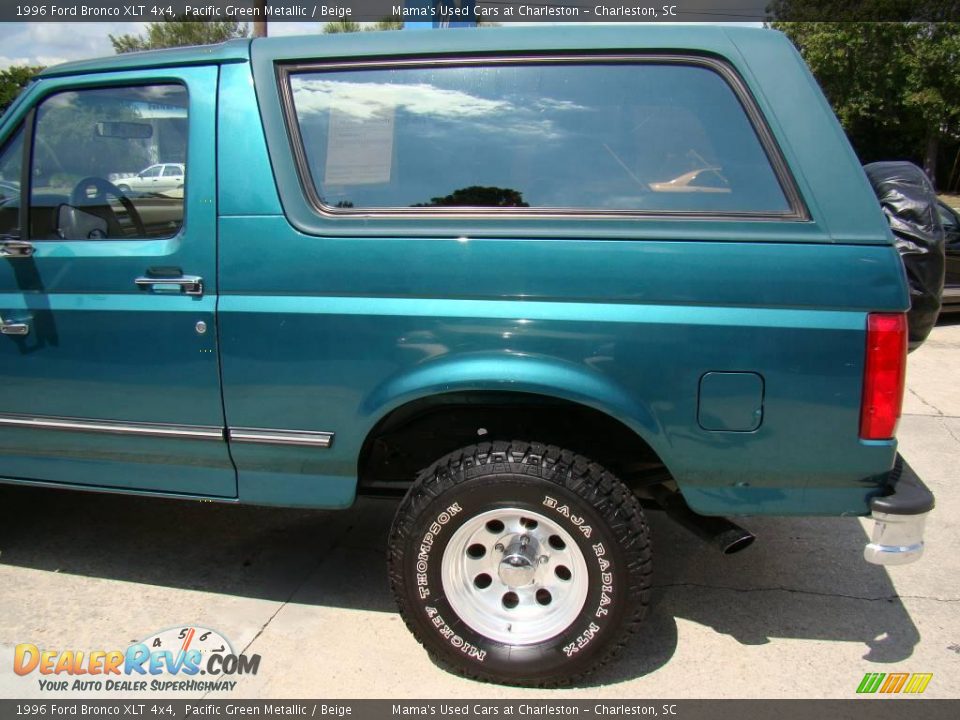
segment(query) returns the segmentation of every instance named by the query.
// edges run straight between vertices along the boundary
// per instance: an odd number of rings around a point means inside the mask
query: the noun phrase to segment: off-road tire
[[[421,471],[399,507],[390,532],[388,551],[390,584],[401,614],[408,628],[440,667],[471,678],[519,686],[547,687],[572,684],[614,659],[647,615],[652,569],[649,530],[639,501],[621,481],[598,464],[560,447],[520,441],[500,441],[469,446],[447,455]],[[511,644],[493,639],[472,629],[453,609],[444,592],[442,572],[443,554],[455,532],[478,515],[501,508],[529,509],[566,530],[584,556],[588,575],[587,596],[577,617],[553,637],[532,643]]]

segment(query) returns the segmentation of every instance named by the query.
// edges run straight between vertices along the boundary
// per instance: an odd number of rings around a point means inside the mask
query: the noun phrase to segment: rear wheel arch
[[[489,390],[469,389],[430,394],[405,402],[384,413],[368,432],[358,456],[359,493],[402,494],[420,470],[439,456],[471,443],[532,437],[568,448],[604,464],[635,489],[653,480],[670,481],[667,464],[661,452],[663,443],[605,409],[556,395],[520,390]]]

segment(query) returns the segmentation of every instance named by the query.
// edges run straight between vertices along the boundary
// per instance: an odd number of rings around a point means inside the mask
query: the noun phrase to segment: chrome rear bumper
[[[896,465],[890,474],[889,493],[882,496],[875,497],[870,501],[871,517],[874,521],[871,540],[865,547],[864,556],[868,562],[880,565],[899,565],[914,562],[922,556],[924,548],[924,531],[926,518],[934,506],[934,496],[903,458],[898,456]]]

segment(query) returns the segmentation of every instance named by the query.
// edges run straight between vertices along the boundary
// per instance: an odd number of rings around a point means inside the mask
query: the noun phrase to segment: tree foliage
[[[943,146],[951,147],[960,137],[960,23],[776,22],[772,26],[784,31],[798,48],[817,79],[863,162],[885,159],[910,159],[921,164],[932,178],[937,178],[937,159]]]
[[[335,34],[361,32],[362,28],[361,23],[349,20],[339,20],[326,23],[323,29],[324,34]]]
[[[382,31],[399,30],[403,28],[404,22],[398,18],[387,18],[376,22],[371,26],[369,26],[365,29],[376,31]]]
[[[449,195],[432,198],[430,202],[414,204],[413,207],[453,206],[496,207],[529,207],[528,203],[524,201],[521,192],[510,188],[503,188],[495,186],[471,186],[455,190]]]
[[[33,78],[37,74],[45,68],[41,66],[12,66],[4,70],[0,70],[0,113],[4,112],[13,102],[22,90]]]
[[[821,21],[828,18],[834,22],[932,22],[946,20],[956,16],[958,5],[957,0],[846,0],[842,4],[832,0],[772,0],[766,9],[767,13],[771,20],[786,21]]]
[[[365,31],[380,31],[399,30],[403,28],[403,21],[396,18],[386,18],[371,24],[363,24],[358,22],[347,20],[332,21],[325,24],[323,31],[326,34],[330,34],[351,33]]]
[[[244,23],[232,21],[201,22],[177,20],[148,23],[146,35],[137,35],[127,34],[118,36],[108,35],[116,53],[122,53],[185,46],[214,44],[235,38],[248,37],[248,26]]]

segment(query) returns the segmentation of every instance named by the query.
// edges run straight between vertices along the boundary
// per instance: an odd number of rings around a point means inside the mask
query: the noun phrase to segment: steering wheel
[[[108,224],[111,237],[123,237],[124,233],[114,210],[107,200],[107,196],[111,195],[117,198],[126,211],[137,232],[137,237],[146,237],[146,229],[141,217],[131,200],[125,196],[123,192],[112,183],[102,177],[90,176],[79,181],[72,190],[70,197],[70,205],[79,208],[105,208],[109,214],[105,215],[98,213]]]

